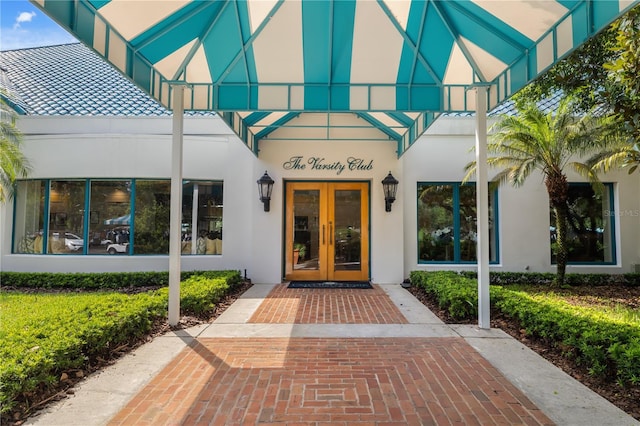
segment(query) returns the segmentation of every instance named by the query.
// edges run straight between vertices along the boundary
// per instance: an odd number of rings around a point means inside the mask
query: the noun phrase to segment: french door
[[[287,182],[286,187],[285,280],[324,280],[337,281],[368,280],[369,274],[369,182]]]

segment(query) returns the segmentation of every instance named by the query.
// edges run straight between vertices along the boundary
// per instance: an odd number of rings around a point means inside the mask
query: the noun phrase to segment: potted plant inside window
[[[294,257],[293,259],[293,263],[296,264],[300,261],[304,261],[306,254],[306,245],[301,243],[294,243],[294,248],[293,253]]]

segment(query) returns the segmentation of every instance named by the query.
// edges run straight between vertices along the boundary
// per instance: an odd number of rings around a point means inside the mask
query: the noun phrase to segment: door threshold
[[[291,281],[290,282],[287,288],[316,288],[321,289],[326,288],[349,289],[372,289],[373,287],[369,281],[299,281]]]

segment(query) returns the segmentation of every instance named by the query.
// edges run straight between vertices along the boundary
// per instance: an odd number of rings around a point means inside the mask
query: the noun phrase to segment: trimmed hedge
[[[142,287],[157,287],[168,286],[169,278],[169,272],[119,272],[97,273],[50,273],[38,272],[34,273],[22,272],[0,272],[0,282],[5,287],[51,289],[69,289],[102,290]],[[211,278],[224,277],[228,276],[228,271],[183,271],[180,276],[182,281],[194,275]],[[241,279],[238,271],[237,276],[238,283]]]
[[[98,356],[104,356],[115,348],[146,335],[156,322],[166,318],[168,306],[168,287],[132,295],[110,292],[45,294],[27,294],[16,292],[0,292],[0,307],[3,316],[0,328],[0,413],[9,413],[19,399],[28,400],[31,392],[57,384],[61,373],[67,370],[82,368]],[[183,314],[201,315],[212,310],[225,294],[242,281],[238,271],[207,271],[199,273],[193,273],[181,282],[181,310]],[[63,283],[70,282],[57,273],[56,280],[47,282]],[[97,274],[93,282],[100,282],[104,274]]]
[[[430,272],[418,271],[413,271],[410,275],[411,284],[424,288],[427,292],[435,295],[440,308],[446,310],[452,318],[459,320],[468,320],[478,316],[478,306],[477,283],[469,278],[464,277],[455,272],[449,271]]]
[[[567,357],[574,358],[576,362],[586,367],[592,375],[611,378],[624,385],[640,385],[640,325],[635,321],[625,321],[613,318],[602,311],[594,308],[574,306],[552,295],[542,294],[533,295],[516,289],[494,285],[490,287],[491,300],[492,306],[511,318],[516,318],[529,335],[542,338],[561,348]],[[435,272],[413,271],[410,278],[412,283],[435,295],[441,308],[446,309],[455,319],[472,319],[477,316],[477,281],[454,272]]]
[[[640,273],[612,274],[586,274],[570,273],[565,275],[565,284],[572,286],[598,286],[616,284],[628,286],[640,286]],[[503,285],[523,284],[527,285],[531,284],[550,285],[554,283],[556,277],[556,273],[512,272],[490,272],[490,284]],[[476,278],[478,274],[474,271],[461,271],[460,275],[470,278]]]

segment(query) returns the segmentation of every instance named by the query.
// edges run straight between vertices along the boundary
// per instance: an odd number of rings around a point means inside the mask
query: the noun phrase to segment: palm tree
[[[590,164],[595,171],[601,171],[605,173],[616,168],[624,168],[629,167],[628,172],[630,175],[640,168],[640,142],[633,143],[627,140],[621,140],[619,143],[606,150],[597,153],[589,159],[587,163]]]
[[[5,100],[5,93],[0,93],[0,203],[10,200],[14,194],[14,186],[15,180],[19,177],[26,177],[31,169],[27,159],[20,149],[22,138],[22,134],[16,126],[16,112],[9,106]]]
[[[489,167],[503,168],[493,179],[499,185],[509,183],[515,187],[521,186],[532,173],[537,170],[542,173],[556,221],[557,242],[556,247],[557,271],[556,284],[560,286],[564,284],[566,267],[568,257],[567,236],[569,210],[568,201],[569,184],[565,171],[568,167],[590,181],[598,193],[603,187],[597,176],[597,170],[578,160],[588,155],[598,152],[617,142],[617,127],[612,119],[607,117],[598,117],[590,114],[576,115],[570,98],[563,98],[555,112],[545,114],[532,102],[527,104],[514,116],[505,116],[490,128],[490,141],[487,146],[489,157],[487,161]],[[466,182],[475,172],[476,166],[475,161],[464,166],[467,173],[464,179]]]

